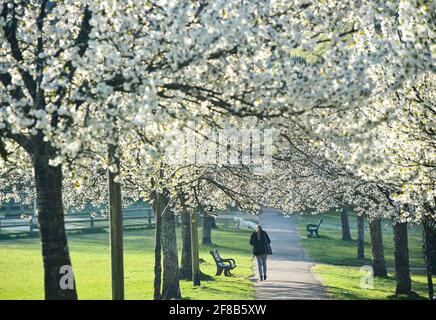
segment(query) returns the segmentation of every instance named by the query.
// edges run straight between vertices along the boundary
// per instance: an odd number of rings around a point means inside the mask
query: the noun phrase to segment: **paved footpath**
[[[306,258],[304,251],[299,243],[299,238],[297,233],[298,223],[298,217],[292,217],[286,218],[281,215],[280,211],[271,209],[265,209],[263,214],[259,218],[259,222],[270,237],[273,255],[268,256],[268,279],[265,281],[259,281],[256,261],[254,264],[255,274],[254,282],[255,280],[256,299],[276,300],[283,299],[332,299],[326,292],[325,289],[315,277],[311,271],[313,263]]]

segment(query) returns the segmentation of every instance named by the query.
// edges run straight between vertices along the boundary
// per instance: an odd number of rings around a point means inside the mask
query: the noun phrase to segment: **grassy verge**
[[[356,259],[356,252],[357,244],[355,240],[357,236],[356,223],[356,217],[351,214],[350,219],[351,232],[353,241],[342,241],[340,216],[336,214],[322,214],[324,220],[320,228],[320,238],[307,238],[305,227],[307,223],[316,223],[321,216],[301,215],[299,227],[300,241],[306,252],[312,260],[316,262],[314,270],[328,290],[336,299],[400,299],[406,297],[398,297],[394,295],[396,285],[393,271],[394,265],[394,254],[392,228],[387,220],[383,225],[383,237],[385,258],[389,273],[388,279],[375,279],[373,289],[362,288],[360,284],[365,273],[359,269],[365,265],[371,265],[371,250],[368,225],[365,225],[365,259]],[[409,231],[409,245],[410,265],[412,269],[412,288],[417,294],[416,299],[427,297],[426,277],[420,271],[425,266],[422,251],[421,228],[417,226],[410,226]]]
[[[253,274],[251,253],[248,241],[250,231],[233,232],[231,221],[222,220],[225,222],[218,222],[219,229],[213,231],[213,246],[200,246],[200,258],[206,261],[200,265],[203,273],[210,276],[207,281],[202,281],[202,287],[193,287],[190,281],[181,281],[181,288],[183,299],[254,299],[254,290],[250,278]],[[0,299],[43,299],[43,274],[41,252],[39,240],[34,238],[7,240],[0,242]],[[93,234],[69,235],[69,245],[76,281],[79,299],[111,299],[109,250],[107,233]],[[125,258],[125,293],[126,299],[152,299],[153,289],[154,243],[154,229],[145,229],[144,230],[126,231],[124,235]],[[238,266],[234,271],[235,277],[229,278],[223,276],[215,277],[215,264],[209,252],[212,248],[218,248],[222,256],[234,258]],[[178,240],[179,247],[182,242]]]
[[[360,288],[361,277],[365,275],[365,272],[361,272],[359,267],[341,266],[336,265],[316,264],[313,269],[317,275],[321,278],[322,283],[327,286],[328,290],[336,299],[355,300],[359,300],[376,299],[380,300],[393,299],[425,299],[427,292],[426,276],[420,275],[412,275],[412,288],[418,295],[411,297],[394,296],[396,282],[395,284],[394,274],[391,271],[387,279],[374,278],[373,288]]]

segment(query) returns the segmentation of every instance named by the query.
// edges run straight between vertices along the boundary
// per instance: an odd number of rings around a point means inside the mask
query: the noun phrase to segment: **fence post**
[[[30,233],[33,233],[33,218],[30,218],[29,221],[29,225]]]
[[[1,234],[1,228],[2,228],[1,224],[1,220],[2,220],[0,216],[0,236]]]
[[[93,228],[94,228],[94,218],[91,214],[90,216],[90,227]]]

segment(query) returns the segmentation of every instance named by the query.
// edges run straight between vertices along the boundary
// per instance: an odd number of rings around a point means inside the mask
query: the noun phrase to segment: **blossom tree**
[[[374,274],[376,276],[386,276],[387,273],[383,253],[383,246],[380,221],[381,217],[393,219],[393,224],[397,289],[396,294],[411,294],[411,285],[409,265],[407,237],[407,224],[401,221],[401,215],[408,207],[393,199],[393,195],[397,189],[381,180],[373,181],[368,181],[354,174],[350,168],[345,167],[342,163],[326,159],[323,155],[325,151],[315,149],[307,142],[286,139],[289,143],[288,149],[284,149],[275,156],[275,168],[276,172],[273,181],[279,180],[280,186],[290,194],[284,194],[275,198],[279,205],[289,212],[303,212],[309,210],[313,212],[324,212],[333,207],[348,205],[354,208],[359,216],[368,215],[370,226]]]
[[[213,1],[125,0],[121,1],[103,0],[94,1],[72,0],[60,2],[45,0],[1,0],[0,8],[0,146],[7,145],[2,141],[13,141],[29,155],[33,168],[44,261],[46,299],[76,299],[76,289],[62,290],[59,285],[61,266],[71,266],[63,219],[62,168],[67,161],[84,162],[89,158],[94,166],[107,167],[115,176],[118,170],[112,159],[107,163],[108,143],[116,156],[118,143],[125,133],[145,126],[144,122],[182,119],[181,124],[200,118],[216,124],[224,116],[272,119],[294,124],[294,130],[302,123],[311,126],[311,112],[318,112],[318,119],[326,119],[322,112],[337,112],[345,108],[352,110],[362,105],[376,89],[370,70],[384,59],[389,59],[401,67],[388,86],[382,86],[385,91],[398,89],[406,77],[431,68],[430,47],[422,27],[430,24],[431,4],[421,7],[411,1],[399,8],[399,19],[393,18],[391,5],[379,0],[314,2],[296,1]],[[313,63],[303,64],[290,57],[303,51],[313,58]],[[360,34],[359,51],[349,46],[350,38]],[[399,41],[390,36],[399,31],[404,35]],[[380,34],[376,32],[379,24],[389,32]],[[89,154],[91,141],[98,156]],[[13,154],[8,156],[12,163],[19,163]]]

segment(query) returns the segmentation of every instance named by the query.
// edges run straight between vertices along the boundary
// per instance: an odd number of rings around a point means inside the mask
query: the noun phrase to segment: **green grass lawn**
[[[248,242],[250,231],[233,232],[231,221],[218,222],[219,229],[212,231],[213,246],[200,246],[200,258],[206,260],[201,265],[201,271],[205,274],[211,276],[210,280],[202,281],[201,287],[193,287],[190,281],[181,281],[181,291],[184,299],[254,299],[254,289],[249,278],[253,275],[251,250]],[[35,237],[26,239],[8,240],[0,241],[0,299],[43,299],[43,275],[41,251],[39,240]],[[111,299],[109,250],[107,232],[96,234],[72,234],[68,236],[70,252],[74,271],[79,299]],[[145,229],[124,232],[125,291],[125,299],[152,299],[153,293],[154,241],[154,229]],[[234,258],[238,266],[233,273],[235,277],[214,276],[216,269],[215,264],[209,252],[213,248],[217,248],[222,256]],[[180,237],[177,245],[181,246]],[[178,238],[180,233],[178,229]]]
[[[360,272],[360,267],[371,264],[371,250],[368,225],[365,221],[365,259],[356,259],[357,242],[356,216],[350,214],[350,227],[353,241],[341,241],[341,223],[339,214],[323,214],[322,216],[306,215],[301,216],[299,225],[300,241],[309,257],[317,263],[313,270],[336,299],[392,299],[403,298],[394,296],[395,289],[394,266],[394,256],[392,228],[389,221],[384,221],[382,225],[383,229],[384,253],[389,275],[387,279],[375,279],[373,289],[360,288],[360,280],[364,274]],[[425,266],[422,250],[422,229],[418,226],[409,226],[409,246],[410,266],[418,271]],[[412,272],[412,289],[418,294],[417,298],[427,298],[426,279],[425,275],[417,272]],[[320,238],[307,238],[306,223],[316,223],[321,216],[324,220],[319,230]]]

